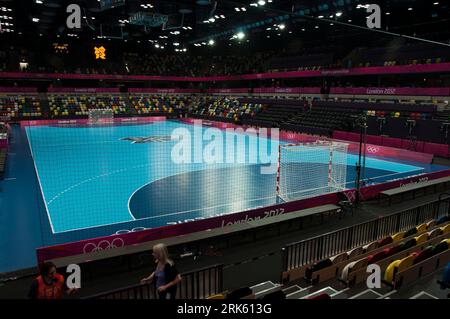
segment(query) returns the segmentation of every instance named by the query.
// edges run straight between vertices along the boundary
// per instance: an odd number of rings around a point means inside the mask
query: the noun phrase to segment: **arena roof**
[[[354,26],[365,26],[367,13],[364,7],[368,2],[356,0],[317,1],[311,0],[284,1],[278,0],[218,1],[208,0],[85,0],[76,2],[81,8],[82,22],[81,29],[68,29],[66,22],[68,15],[66,8],[74,0],[0,0],[0,26],[3,32],[0,37],[15,36],[36,38],[45,37],[54,40],[60,38],[70,41],[104,39],[119,41],[149,42],[154,48],[180,51],[197,47],[218,47],[218,44],[231,46],[246,42],[273,43],[277,41],[288,41],[290,37],[299,40],[337,38],[345,39],[355,33],[369,34],[369,31],[356,28]],[[448,1],[410,0],[379,1],[382,11],[382,30],[414,36],[418,36],[449,43],[450,11]]]

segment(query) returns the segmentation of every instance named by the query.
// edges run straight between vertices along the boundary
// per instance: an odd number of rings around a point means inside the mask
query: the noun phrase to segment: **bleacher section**
[[[167,114],[178,114],[187,109],[190,108],[193,102],[193,96],[167,95],[130,95],[129,98],[129,102],[132,114],[144,115]]]
[[[259,99],[240,99],[241,103],[257,104],[264,105],[261,111],[251,118],[247,118],[243,119],[242,123],[248,125],[254,126],[271,127],[280,127],[281,123],[287,120],[291,117],[303,112],[305,108],[305,101],[293,100],[285,99],[287,100]]]
[[[76,95],[58,94],[59,95],[51,94],[48,97],[50,112],[50,117],[54,118],[65,117],[73,117],[88,116],[89,112],[89,109],[97,109],[112,108],[115,115],[122,115],[128,113],[128,108],[123,97],[119,95],[88,95],[80,94]]]
[[[292,116],[290,119],[281,124],[283,128],[289,131],[312,133],[329,136],[333,130],[351,130],[352,118],[353,115],[357,116],[360,112],[356,110],[335,108],[329,109],[325,107],[313,106],[311,111],[301,114]]]
[[[403,287],[412,284],[417,280],[444,267],[450,260],[450,219],[447,215],[436,220],[431,220],[405,231],[399,232],[362,246],[356,247],[346,252],[293,269],[283,273],[284,284],[288,287],[307,287],[308,291],[320,290],[325,284],[330,291],[329,296],[333,297],[339,295],[335,288],[340,286],[341,294],[351,298],[373,297],[378,298],[383,295],[375,291],[364,291],[360,294],[358,287],[364,286],[368,277],[367,266],[376,263],[382,271],[383,287],[386,293],[394,289],[398,291]],[[287,297],[306,298],[305,289],[285,288],[291,292]],[[356,292],[352,294],[354,286]]]
[[[394,47],[380,48],[356,48],[351,55],[355,57],[354,60],[353,66],[363,67],[364,66],[380,66],[416,64],[427,64],[448,62],[448,57],[450,53],[450,50],[441,48],[432,47],[422,43],[412,43],[404,45],[399,45]]]
[[[195,117],[206,119],[237,123],[247,123],[247,122],[257,118],[260,113],[267,109],[267,106],[257,101],[247,100],[241,100],[231,97],[203,97],[194,102],[194,108],[190,114]]]
[[[265,300],[302,299],[316,300],[327,299],[394,299],[395,295],[401,293],[404,287],[408,288],[417,281],[434,273],[440,273],[450,262],[450,219],[448,215],[419,225],[406,231],[399,232],[363,246],[357,247],[349,251],[283,273],[283,283],[279,284],[268,281],[260,283],[250,287],[244,287],[211,296],[207,299],[260,299]],[[382,287],[375,289],[368,289],[366,285],[366,279],[371,274],[367,272],[367,265],[376,264],[382,269]],[[432,295],[422,292],[417,293],[413,291],[410,297],[412,299]],[[446,285],[442,280],[435,284]]]
[[[27,94],[15,95],[10,94],[6,95],[0,95],[0,117],[4,117],[14,119],[23,119],[38,118],[43,115],[41,109],[39,98],[35,95],[25,95]]]

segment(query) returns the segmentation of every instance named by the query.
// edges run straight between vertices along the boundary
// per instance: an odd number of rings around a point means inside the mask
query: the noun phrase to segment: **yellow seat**
[[[427,241],[429,236],[429,234],[428,233],[424,233],[420,235],[416,237],[415,236],[416,241],[416,245],[419,245]]]
[[[427,224],[423,223],[425,224],[422,224],[416,227],[418,235],[419,234],[424,233],[427,229]]]
[[[450,224],[448,224],[440,228],[442,232],[442,234],[446,234],[450,232]]]
[[[218,294],[211,296],[206,299],[211,299],[216,300],[220,299],[222,299],[220,300],[225,299],[225,295],[221,294]]]
[[[392,236],[391,236],[393,240],[393,242],[397,242],[403,239],[405,232],[406,231],[401,231],[403,232],[399,232],[395,234]]]
[[[384,280],[387,282],[392,282],[394,278],[396,271],[397,273],[398,265],[400,264],[401,260],[395,260],[397,261],[393,261],[386,269],[384,276]]]
[[[417,254],[411,254],[406,257],[400,260],[400,262],[398,266],[398,270],[401,271],[403,271],[408,268],[412,266],[413,264],[414,259],[415,259]]]

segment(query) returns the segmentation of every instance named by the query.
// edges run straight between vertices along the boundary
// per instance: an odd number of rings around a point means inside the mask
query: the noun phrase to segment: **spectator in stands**
[[[174,263],[169,257],[167,248],[164,244],[160,243],[153,247],[153,257],[155,258],[156,268],[152,274],[145,278],[141,280],[142,284],[154,282],[152,281],[155,280],[157,291],[158,289],[159,299],[175,299],[177,287],[177,284],[182,280],[180,275],[178,271],[175,267]]]
[[[28,298],[31,299],[62,299],[64,291],[67,295],[71,295],[77,290],[74,288],[68,288],[65,281],[64,277],[56,272],[56,266],[51,262],[45,262],[40,269],[40,275],[33,281],[29,291]]]

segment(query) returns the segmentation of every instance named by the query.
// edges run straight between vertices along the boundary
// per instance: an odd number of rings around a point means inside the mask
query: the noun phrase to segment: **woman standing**
[[[181,276],[178,271],[175,267],[173,261],[169,259],[167,247],[161,243],[153,246],[153,257],[155,258],[156,268],[152,274],[145,278],[141,280],[142,284],[148,283],[155,282],[159,297],[159,299],[175,299],[177,287],[177,285],[181,280]]]

